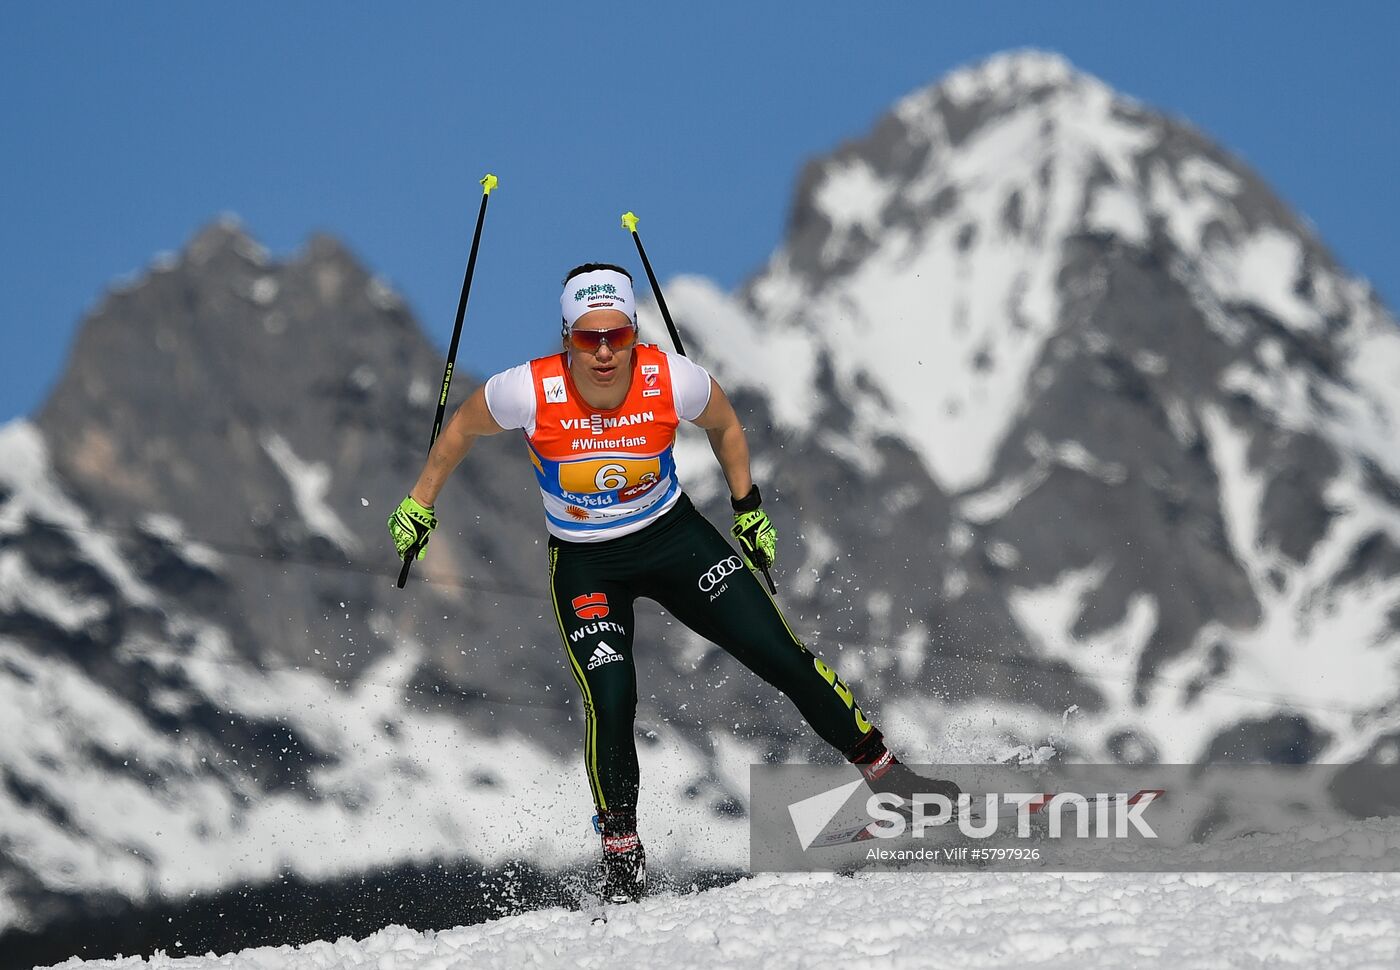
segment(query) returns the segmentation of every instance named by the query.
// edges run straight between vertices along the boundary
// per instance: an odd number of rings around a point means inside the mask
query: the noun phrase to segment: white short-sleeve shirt
[[[526,363],[498,373],[488,379],[485,386],[486,403],[493,418],[503,429],[523,429],[528,436],[534,432],[536,402],[530,365]],[[664,352],[668,364],[677,415],[684,420],[694,422],[708,404],[711,391],[711,377],[703,367],[680,355]]]

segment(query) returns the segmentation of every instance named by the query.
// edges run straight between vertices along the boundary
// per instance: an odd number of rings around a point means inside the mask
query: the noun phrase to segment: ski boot
[[[955,808],[961,789],[955,782],[924,777],[916,773],[900,761],[885,745],[880,730],[873,728],[846,755],[847,759],[860,770],[872,791],[896,794],[903,799],[905,806],[912,806],[914,794],[938,794],[946,797]],[[929,817],[938,817],[936,813]]]
[[[595,818],[595,827],[602,837],[602,881],[601,894],[605,902],[616,903],[636,902],[644,895],[646,887],[646,867],[645,852],[637,833],[635,811],[600,811]]]

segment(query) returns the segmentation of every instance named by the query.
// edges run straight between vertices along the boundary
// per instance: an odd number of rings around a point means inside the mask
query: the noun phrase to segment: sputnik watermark
[[[984,871],[1139,872],[1400,872],[1400,769],[1400,765],[1260,765],[1232,764],[1040,764],[908,765],[899,782],[915,789],[883,791],[880,778],[868,782],[854,766],[763,764],[750,767],[750,870],[757,872],[845,872],[864,867],[942,871],[963,865]],[[1338,848],[1319,853],[1315,830],[1337,841]]]
[[[1045,793],[986,793],[978,797],[966,792],[959,795],[955,806],[945,795],[915,793],[911,802],[891,793],[875,793],[866,802],[866,811],[874,820],[867,828],[873,838],[897,838],[909,833],[915,838],[924,837],[929,829],[955,823],[963,836],[982,840],[1006,833],[1001,830],[1002,821],[1015,817],[1017,838],[1032,838],[1032,815],[1041,815],[1047,822],[1045,833],[1050,838],[1062,838],[1065,833],[1064,815],[1070,813],[1076,838],[1127,838],[1133,833],[1150,840],[1159,837],[1142,814],[1161,795],[1161,791],[1143,790],[1132,792],[1083,794],[1071,792]],[[980,797],[982,804],[974,808],[974,798]]]
[[[1015,818],[1015,838],[1049,837],[1056,840],[1072,834],[1075,838],[1159,838],[1143,813],[1163,794],[1162,790],[1140,789],[1130,792],[1084,794],[1067,790],[1054,793],[1014,792],[960,793],[955,802],[942,793],[913,793],[910,800],[889,792],[874,792],[865,801],[865,815],[871,822],[830,832],[829,825],[862,782],[857,780],[788,804],[788,813],[802,849],[869,839],[925,838],[931,830],[944,831],[944,827],[953,823],[962,835],[976,840],[1008,835],[1003,823]]]

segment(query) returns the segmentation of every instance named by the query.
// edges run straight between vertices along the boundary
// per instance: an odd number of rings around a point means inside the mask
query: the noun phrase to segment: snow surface
[[[30,612],[50,621],[67,632],[75,633],[84,629],[90,624],[107,616],[108,608],[101,600],[94,598],[75,598],[64,588],[31,571],[24,557],[15,550],[0,550],[0,609],[8,613]]]
[[[856,227],[873,236],[879,232],[882,224],[882,210],[892,194],[892,186],[881,178],[862,160],[857,159],[848,164],[833,166],[826,173],[825,179],[816,191],[816,204],[841,233]]]
[[[997,54],[978,63],[950,73],[938,87],[953,102],[965,106],[974,101],[1005,95],[1009,91],[1018,91],[1039,86],[1064,83],[1079,75],[1068,61],[1054,53],[1035,50],[1017,50]]]
[[[140,527],[150,535],[161,540],[189,563],[214,572],[223,564],[222,558],[216,551],[204,544],[188,537],[182,523],[172,516],[161,514],[149,514],[141,519]]]
[[[27,520],[42,522],[65,532],[77,546],[81,556],[118,588],[126,599],[138,605],[152,605],[156,601],[153,592],[135,576],[113,539],[93,526],[85,510],[62,490],[52,475],[47,446],[37,428],[25,419],[17,419],[0,426],[0,483],[12,494],[0,504],[0,536],[19,532]]]
[[[354,552],[359,546],[353,533],[340,519],[326,501],[331,483],[330,468],[323,463],[304,461],[297,456],[287,441],[280,434],[268,433],[263,440],[264,449],[289,484],[297,512],[312,532],[329,540],[346,552]]]
[[[1294,291],[1294,286],[1302,271],[1303,261],[1302,245],[1296,237],[1270,225],[1229,248],[1215,247],[1205,267],[1216,291],[1223,297],[1264,308],[1294,331],[1320,333],[1324,325],[1317,308]]]
[[[59,964],[69,970],[134,970],[145,967],[196,970],[309,970],[368,967],[378,970],[441,970],[505,968],[756,967],[770,968],[1005,967],[1119,966],[1232,967],[1325,966],[1332,968],[1394,967],[1400,929],[1400,875],[1364,873],[989,873],[958,869],[939,873],[765,874],[702,893],[665,893],[625,907],[608,907],[606,922],[594,922],[599,910],[549,908],[471,926],[422,933],[393,925],[361,941],[318,942],[299,947],[263,947],[223,956],[184,957],[175,954]],[[1202,865],[1223,865],[1256,853],[1306,844],[1317,859],[1347,859],[1360,845],[1400,841],[1400,820],[1375,821],[1245,839],[1198,849]]]
[[[1108,233],[1134,245],[1146,244],[1149,235],[1146,214],[1140,200],[1117,184],[1103,187],[1094,192],[1086,222],[1089,228]]]

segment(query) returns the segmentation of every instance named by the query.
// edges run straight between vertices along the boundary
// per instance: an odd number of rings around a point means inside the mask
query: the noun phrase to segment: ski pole
[[[660,310],[676,349],[681,356],[688,356],[682,344],[680,336],[667,307],[663,294],[648,258],[637,230],[638,218],[633,212],[629,211],[621,216],[622,227],[629,231],[635,244]],[[760,563],[760,567],[771,593],[776,594],[776,589],[768,567]]]
[[[429,445],[429,452],[440,433],[443,422],[458,348],[490,193],[498,186],[498,177],[488,173],[480,181],[483,191],[451,340]],[[413,563],[421,548],[420,543],[414,543],[407,552],[397,582],[397,588],[404,588]]]
[[[639,253],[653,292],[656,296],[660,310],[677,351],[682,356],[688,356],[683,346],[677,329],[671,317],[658,282],[646,254],[637,230],[638,217],[630,211],[623,214],[621,218],[622,224],[630,233]]]

